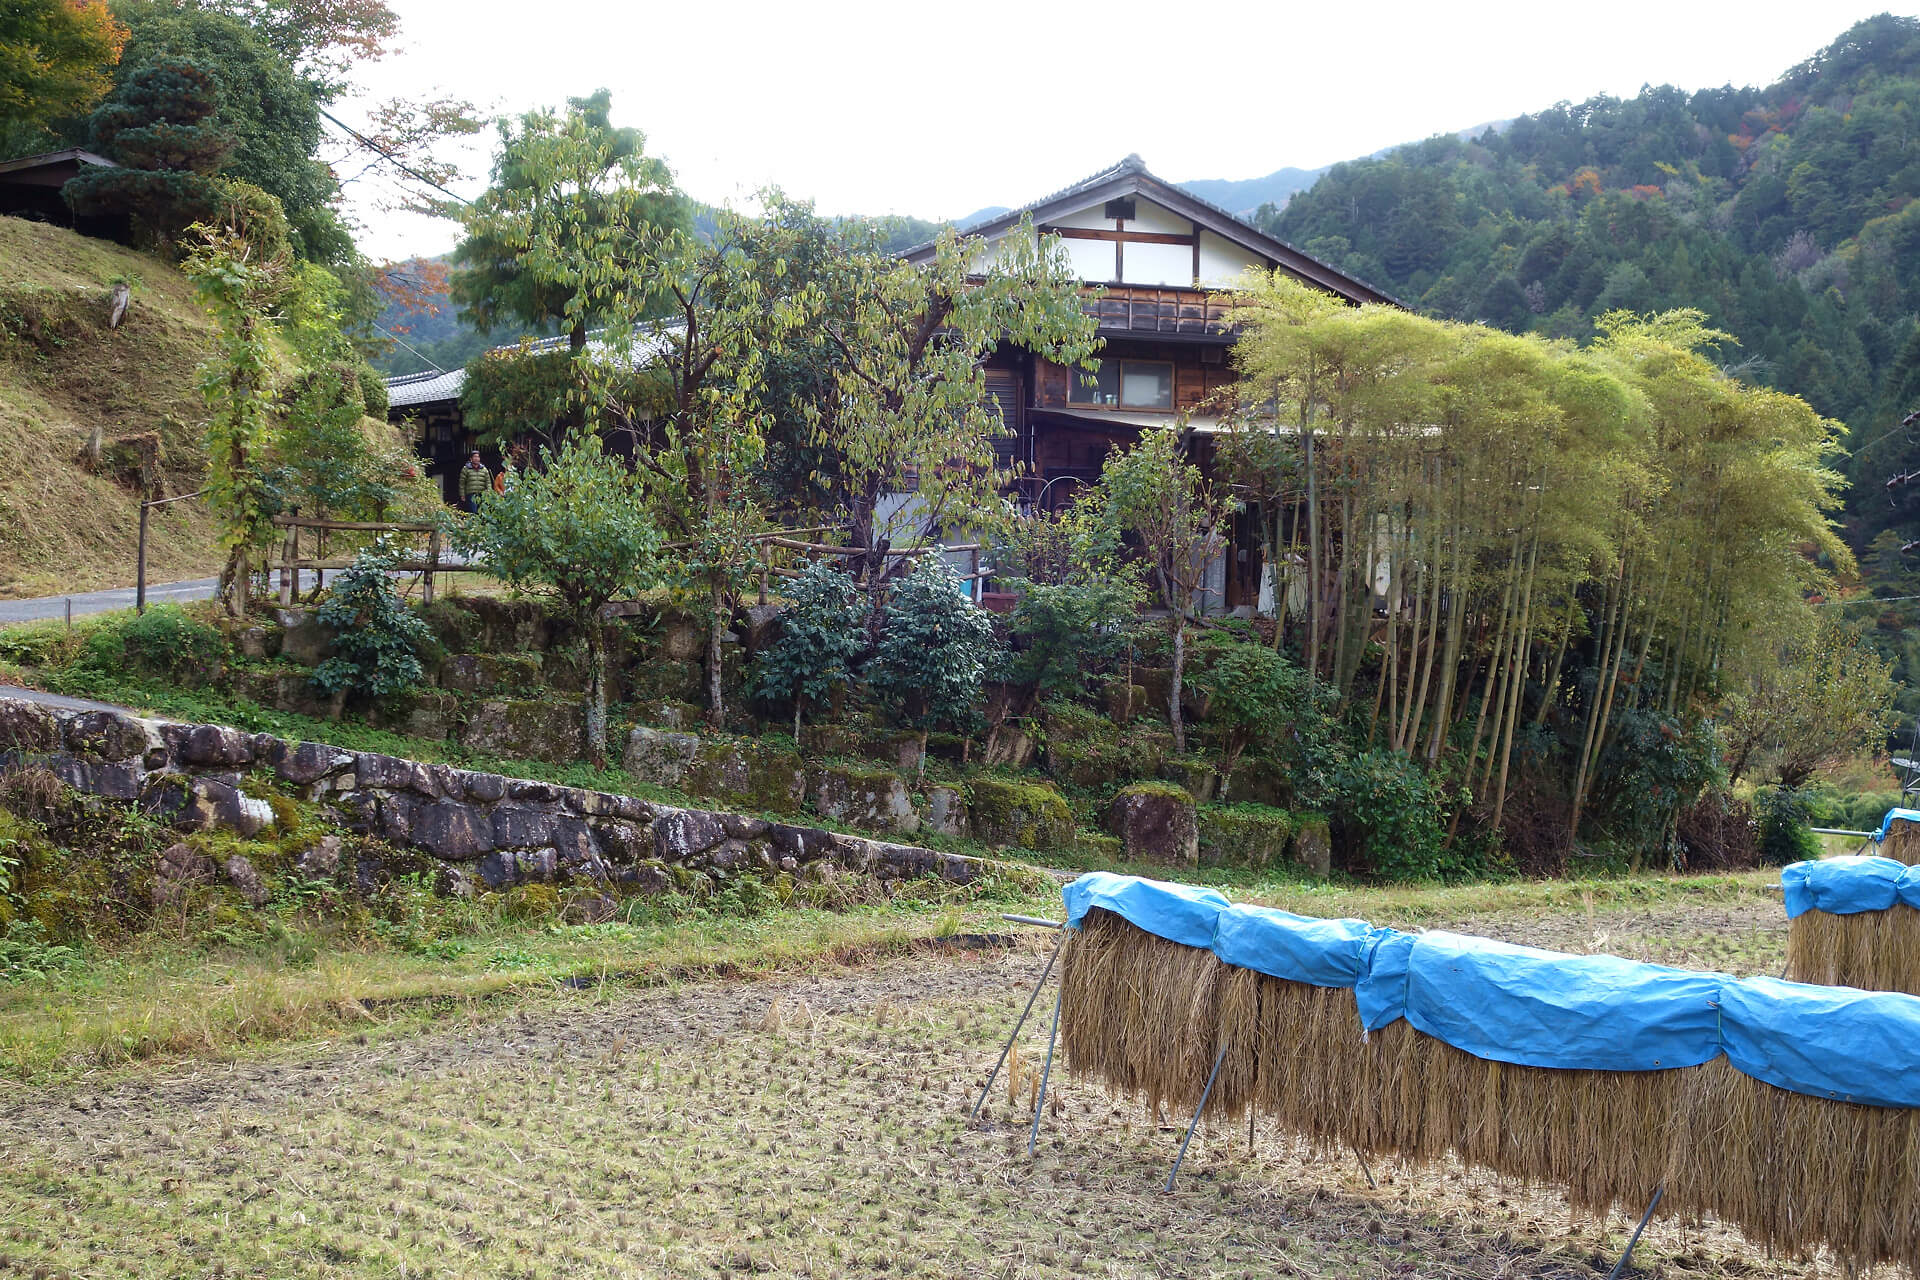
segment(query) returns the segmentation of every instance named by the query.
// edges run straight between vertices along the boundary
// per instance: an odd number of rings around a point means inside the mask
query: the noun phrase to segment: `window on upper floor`
[[[1088,375],[1078,370],[1070,370],[1069,404],[1171,411],[1173,407],[1173,367],[1171,363],[1133,360],[1109,359],[1101,362],[1095,373]]]

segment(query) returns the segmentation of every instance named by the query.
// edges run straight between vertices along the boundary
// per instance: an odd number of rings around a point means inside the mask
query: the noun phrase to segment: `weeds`
[[[48,977],[80,966],[85,958],[78,948],[48,941],[44,927],[35,920],[15,920],[7,925],[4,935],[0,935],[0,979],[11,981]]]

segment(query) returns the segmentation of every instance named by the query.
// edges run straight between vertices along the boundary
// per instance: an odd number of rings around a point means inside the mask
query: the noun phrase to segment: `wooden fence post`
[[[139,513],[136,588],[136,613],[143,615],[146,607],[146,555],[148,535],[150,500],[143,498],[140,504]]]
[[[297,524],[288,524],[287,534],[282,543],[282,561],[280,567],[280,604],[284,609],[292,606],[298,572],[297,568],[299,532]],[[298,507],[292,509],[292,515],[297,519]]]
[[[422,586],[422,604],[431,605],[434,599],[435,578],[440,552],[440,532],[437,527],[430,532],[428,542],[427,567]]]

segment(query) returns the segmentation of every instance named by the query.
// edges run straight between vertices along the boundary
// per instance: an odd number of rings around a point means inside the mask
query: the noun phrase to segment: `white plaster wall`
[[[1136,219],[1126,222],[1126,231],[1186,235],[1192,233],[1193,225],[1190,220],[1144,198],[1136,198]]]
[[[1063,239],[1061,243],[1065,249],[1076,275],[1083,280],[1099,283],[1109,283],[1115,279],[1116,265],[1116,245],[1110,241]]]
[[[1202,229],[1200,243],[1200,280],[1202,284],[1220,286],[1235,284],[1246,269],[1251,266],[1264,268],[1267,264],[1255,254],[1210,231]]]
[[[1114,220],[1103,216],[1105,201],[1099,201],[1086,208],[1061,216],[1049,219],[1049,224],[1066,227],[1110,230],[1114,230]]]
[[[1191,285],[1193,278],[1193,255],[1190,246],[1143,243],[1127,243],[1124,255],[1124,282],[1131,284],[1158,285]]]

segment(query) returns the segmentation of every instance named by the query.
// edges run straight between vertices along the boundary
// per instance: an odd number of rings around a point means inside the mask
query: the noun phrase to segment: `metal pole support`
[[[1029,1156],[1034,1155],[1037,1145],[1037,1135],[1044,1109],[1050,1072],[1060,1019],[1063,991],[1056,990],[1056,1004],[1049,1039],[1048,1049],[1036,1101],[1029,1142]]]
[[[1664,1185],[1658,1187],[1632,1234],[1621,1257],[1608,1274],[1607,1280],[1618,1280],[1624,1273],[1630,1261],[1634,1248],[1664,1195]]]
[[[1205,1085],[1202,1096],[1196,1108],[1168,1177],[1164,1190],[1170,1193],[1187,1151],[1224,1059],[1228,1047],[1223,1044],[1218,1053]]]
[[[999,1071],[1004,1064],[1052,969],[1055,961],[1066,939],[1067,931],[1063,929],[1039,980],[1030,996],[980,1094],[970,1113],[970,1120],[977,1117]]]

